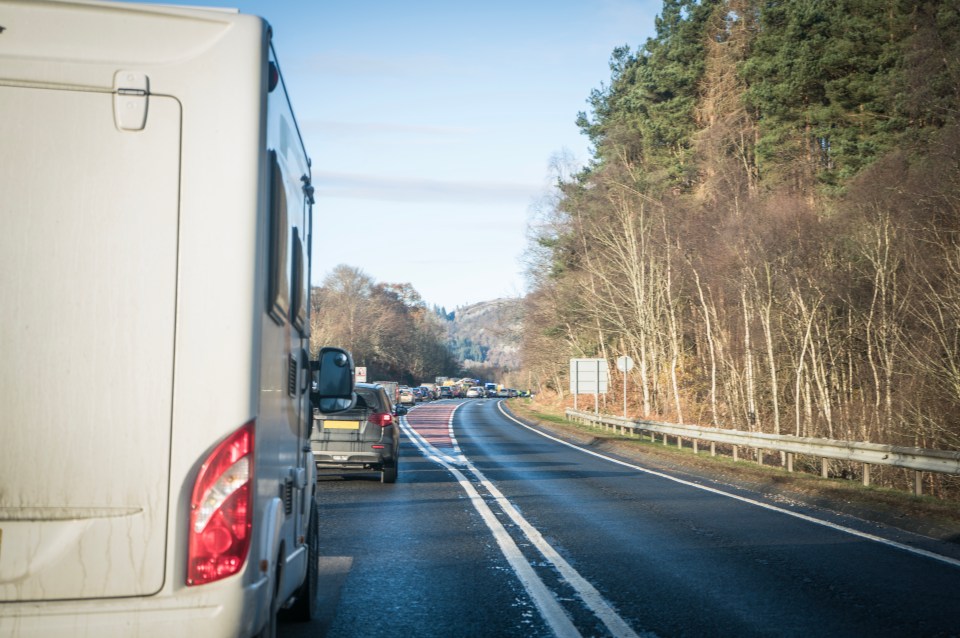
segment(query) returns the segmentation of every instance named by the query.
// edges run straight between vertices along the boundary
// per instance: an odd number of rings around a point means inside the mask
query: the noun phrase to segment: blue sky
[[[587,110],[590,91],[610,81],[609,58],[614,47],[628,43],[634,50],[650,36],[662,0],[530,0],[469,2],[416,0],[200,1],[195,4],[229,6],[264,17],[273,25],[275,47],[312,164],[317,196],[313,278],[315,285],[338,263],[360,268],[379,282],[411,283],[427,303],[452,309],[476,302],[525,294],[522,259],[531,211],[550,189],[550,158],[567,152],[582,166],[589,160],[588,142],[575,125],[577,112]]]

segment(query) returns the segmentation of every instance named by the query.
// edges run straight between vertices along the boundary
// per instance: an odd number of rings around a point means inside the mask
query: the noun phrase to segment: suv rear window
[[[352,411],[360,412],[367,409],[371,412],[385,412],[390,411],[382,404],[380,392],[378,388],[369,388],[357,386],[355,389],[357,396],[357,402],[355,407]]]

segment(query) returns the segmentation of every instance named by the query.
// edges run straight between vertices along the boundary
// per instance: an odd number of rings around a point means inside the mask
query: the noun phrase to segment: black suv
[[[315,410],[313,417],[315,426],[311,435],[311,449],[318,469],[334,468],[356,471],[372,470],[380,472],[382,483],[394,483],[398,477],[400,427],[397,418],[407,412],[406,408],[393,405],[383,387],[378,384],[356,383],[357,402],[353,409],[328,415]]]

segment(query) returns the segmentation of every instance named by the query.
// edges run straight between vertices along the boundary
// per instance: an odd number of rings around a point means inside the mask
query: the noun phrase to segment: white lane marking
[[[565,580],[574,588],[581,599],[616,638],[639,638],[636,634],[592,585],[584,578],[544,539],[538,530],[527,522],[509,500],[471,463],[467,460],[467,468],[476,475],[501,507],[530,541],[542,554],[546,560],[554,565]]]
[[[626,467],[691,487],[699,489],[803,520],[848,534],[932,559],[956,567],[960,567],[960,560],[955,559],[847,527],[834,523],[734,494],[719,489],[688,481],[601,454],[578,446],[531,427],[506,413],[498,402],[497,408],[503,416],[531,431],[549,439],[586,454]]]
[[[451,413],[448,422],[458,464],[472,473],[486,488],[494,499],[536,549],[540,552],[548,563],[552,564],[590,610],[608,629],[615,638],[640,638],[603,597],[598,590],[577,572],[544,538],[540,532],[524,518],[512,503],[463,454],[453,435],[453,422],[458,405]],[[414,432],[415,441],[427,457],[434,455],[439,460],[450,462],[451,457],[434,448],[418,434]],[[432,452],[419,445],[420,441],[431,448]],[[453,468],[447,468],[456,475],[463,476]],[[494,518],[494,522],[500,526],[499,522]],[[411,430],[408,423],[402,422]],[[484,501],[483,506],[490,510]]]
[[[446,468],[456,479],[493,535],[502,553],[555,635],[561,638],[582,638],[580,634],[555,597],[535,572],[511,537],[481,496],[462,472],[447,461],[446,455],[440,454],[407,423],[405,418],[401,418],[401,425],[407,435],[426,457]]]
[[[454,451],[454,457],[443,456],[452,463],[460,467],[465,466],[467,462],[466,458],[458,444],[453,427],[454,416],[457,410],[461,406],[457,405],[450,413],[447,424],[449,438],[450,438]],[[434,449],[442,455],[441,451]]]

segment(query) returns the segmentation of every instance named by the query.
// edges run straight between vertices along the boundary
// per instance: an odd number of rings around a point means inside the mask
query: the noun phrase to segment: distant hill
[[[451,349],[455,357],[462,361],[465,369],[487,366],[510,370],[518,370],[520,363],[520,350],[523,304],[520,298],[510,298],[482,302],[457,309],[444,317],[447,321]]]

